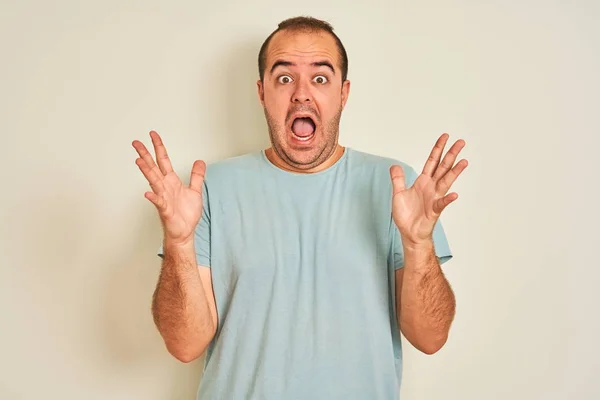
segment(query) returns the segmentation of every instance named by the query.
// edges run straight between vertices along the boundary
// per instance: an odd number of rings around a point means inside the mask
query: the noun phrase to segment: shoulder
[[[370,170],[376,171],[388,174],[390,169],[393,165],[399,165],[404,171],[407,177],[416,175],[416,172],[413,166],[404,161],[399,159],[375,154],[353,149],[349,149],[349,163],[353,169]]]
[[[258,151],[235,156],[233,156],[213,162],[207,163],[206,174],[205,181],[213,183],[221,182],[225,179],[229,179],[254,172],[259,168],[261,153]]]

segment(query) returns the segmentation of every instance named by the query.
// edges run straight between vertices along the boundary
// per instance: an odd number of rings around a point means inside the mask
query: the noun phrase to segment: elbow
[[[179,361],[183,363],[190,363],[202,356],[206,349],[206,347],[198,348],[193,348],[190,346],[167,346],[167,349],[170,354]]]
[[[421,352],[427,355],[431,355],[435,354],[440,350],[442,346],[435,346],[430,345],[426,346],[421,346],[419,349]]]
[[[165,338],[165,344],[168,351],[174,358],[183,363],[190,363],[201,357],[206,351],[214,336],[214,332],[212,335],[203,337],[198,337],[194,340],[181,340],[181,338],[173,339],[170,340]]]
[[[203,355],[214,338],[216,331],[215,327],[211,326],[209,330],[200,333],[195,335],[191,334],[188,329],[176,332],[158,329],[161,335],[165,346],[169,354],[182,363],[191,363]]]
[[[447,341],[448,336],[444,335],[443,337],[435,339],[424,341],[415,346],[418,350],[427,355],[431,355],[435,354],[440,350],[441,350]]]
[[[449,331],[435,333],[430,330],[422,330],[408,329],[405,323],[400,331],[412,346],[419,351],[427,355],[432,355],[441,350],[448,340],[449,335]]]
[[[196,360],[201,354],[202,353],[198,354],[189,352],[170,352],[171,355],[179,361],[183,363],[191,363],[191,362]]]

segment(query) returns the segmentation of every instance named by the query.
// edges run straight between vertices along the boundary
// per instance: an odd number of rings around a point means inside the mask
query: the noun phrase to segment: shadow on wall
[[[134,239],[120,247],[124,253],[114,258],[116,262],[109,272],[104,301],[103,341],[109,353],[109,363],[112,370],[121,372],[117,375],[126,376],[129,370],[141,370],[161,387],[167,386],[167,398],[194,398],[202,372],[203,358],[189,364],[182,364],[169,354],[153,322],[151,312],[151,299],[159,274],[160,260],[156,254],[162,232],[156,211],[150,203],[144,204],[145,199],[141,198],[138,215]]]
[[[194,399],[202,375],[203,357],[190,364],[180,363],[169,355],[153,323],[150,310],[152,294],[158,278],[160,261],[156,254],[163,233],[155,209],[149,204],[143,204],[143,199],[135,205],[144,211],[140,211],[134,237],[130,243],[120,246],[123,253],[114,257],[115,263],[108,274],[109,278],[104,295],[106,299],[103,303],[105,317],[102,328],[103,341],[108,347],[110,366],[125,373],[130,368],[142,368],[150,374],[158,374],[151,379],[169,382],[168,386],[173,389],[167,394],[170,399]],[[206,75],[211,84],[207,85],[214,93],[198,90],[199,96],[210,96],[215,99],[216,115],[226,117],[216,122],[217,130],[214,134],[223,139],[213,142],[223,145],[222,149],[211,149],[211,154],[219,154],[223,157],[235,156],[268,147],[269,140],[263,111],[257,96],[256,82],[258,78],[257,57],[261,40],[235,44],[222,62],[213,63],[219,68]],[[191,165],[178,172],[181,179],[186,183]]]
[[[209,76],[210,80],[218,80],[217,84],[210,84],[216,92],[209,94],[217,100],[217,114],[225,117],[216,122],[219,135],[223,135],[223,150],[218,152],[226,157],[236,156],[266,148],[270,145],[268,131],[262,106],[259,100],[256,83],[259,77],[258,68],[258,53],[264,38],[256,38],[234,44],[222,61],[214,64],[217,68]]]

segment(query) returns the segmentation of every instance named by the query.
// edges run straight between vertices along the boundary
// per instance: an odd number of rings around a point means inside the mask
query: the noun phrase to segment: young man
[[[153,189],[144,196],[156,206],[164,229],[161,272],[153,300],[153,317],[171,355],[186,363],[206,353],[204,377],[198,392],[198,399],[397,399],[402,372],[401,331],[410,343],[428,355],[436,352],[445,344],[455,311],[455,297],[439,265],[452,257],[439,217],[444,208],[458,197],[448,190],[467,165],[466,159],[454,164],[465,143],[459,139],[441,159],[449,135],[440,136],[420,174],[405,163],[341,146],[338,141],[340,118],[349,95],[348,60],[344,47],[328,23],[312,18],[299,17],[286,20],[267,38],[260,51],[258,93],[267,120],[272,147],[211,164],[195,161],[188,187],[174,173],[162,140],[156,132],[150,132],[157,162],[139,140],[133,143],[140,156],[136,162]]]

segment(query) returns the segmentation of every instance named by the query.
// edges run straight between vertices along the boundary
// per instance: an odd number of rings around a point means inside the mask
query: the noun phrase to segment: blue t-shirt
[[[198,391],[198,399],[351,400],[398,400],[402,370],[401,340],[395,317],[395,269],[403,267],[402,246],[398,230],[391,217],[392,188],[389,168],[393,163],[404,167],[407,187],[418,177],[415,170],[403,162],[346,148],[342,157],[331,167],[314,174],[293,173],[276,167],[259,151],[209,164],[205,178],[203,215],[194,235],[198,264],[210,267],[218,317],[217,332],[206,353],[204,375]],[[452,257],[442,225],[439,221],[434,232],[435,251],[442,263]]]

